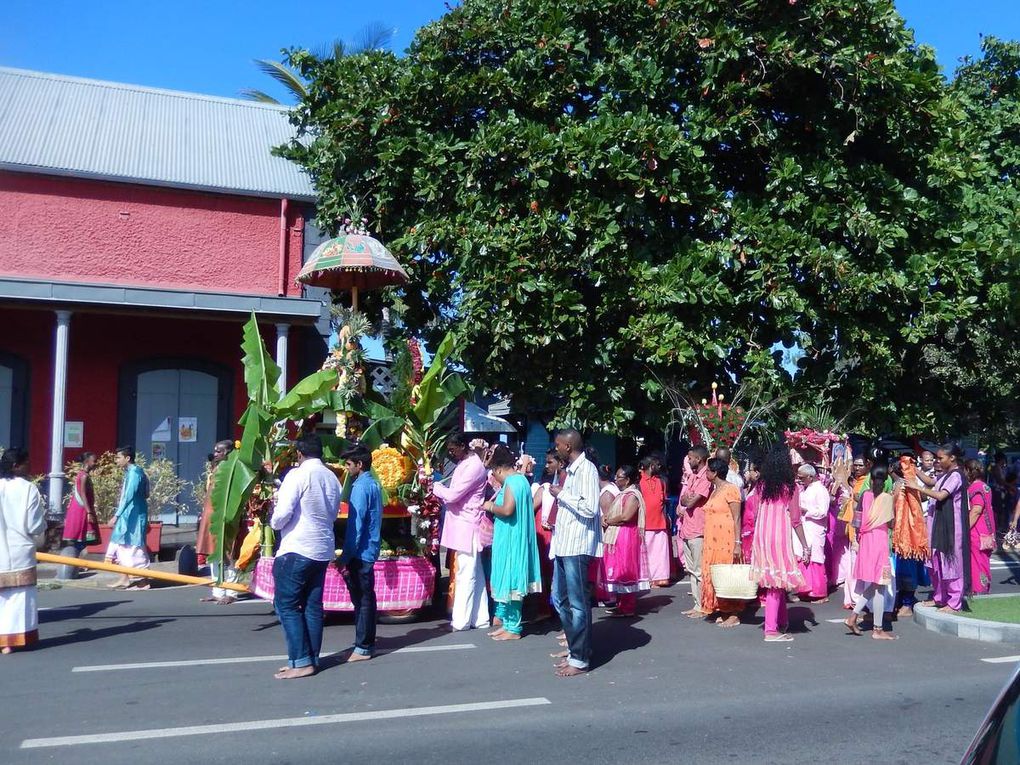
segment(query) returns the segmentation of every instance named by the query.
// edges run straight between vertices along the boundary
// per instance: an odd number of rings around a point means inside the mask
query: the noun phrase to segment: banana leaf
[[[328,407],[332,400],[333,387],[337,384],[338,378],[336,371],[332,370],[319,370],[306,377],[293,386],[273,407],[273,412],[276,420],[285,419],[300,420],[314,413],[319,412]]]
[[[267,439],[275,418],[255,403],[251,401],[239,421],[243,428],[239,453],[240,459],[254,470],[263,463],[266,457],[265,453]]]
[[[370,450],[378,449],[382,444],[386,443],[402,430],[405,424],[404,419],[396,416],[388,416],[379,419],[375,419],[362,435],[361,440]]]
[[[280,369],[267,351],[260,333],[254,311],[244,326],[242,343],[244,376],[250,400],[264,407],[279,400],[278,384],[280,376]]]
[[[210,522],[210,531],[215,541],[213,554],[208,556],[210,561],[223,562],[225,551],[235,538],[248,500],[256,483],[256,474],[241,458],[240,450],[235,450],[218,466],[214,474],[211,498],[213,507],[213,512]]]

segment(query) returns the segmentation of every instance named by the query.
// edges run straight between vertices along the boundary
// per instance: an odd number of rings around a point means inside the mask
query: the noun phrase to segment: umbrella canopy
[[[358,234],[346,234],[327,240],[317,247],[297,277],[297,281],[304,284],[342,291],[368,290],[403,284],[408,281],[408,276],[396,259],[384,245],[370,236]]]

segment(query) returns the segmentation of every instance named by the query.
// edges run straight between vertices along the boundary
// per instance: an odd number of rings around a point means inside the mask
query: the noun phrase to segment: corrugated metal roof
[[[271,149],[289,140],[295,134],[283,107],[258,103],[0,67],[0,168],[263,196],[313,200],[315,192],[309,179],[297,165],[271,154]]]

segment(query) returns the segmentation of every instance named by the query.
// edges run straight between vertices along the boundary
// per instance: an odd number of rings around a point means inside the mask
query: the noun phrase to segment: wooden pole
[[[353,286],[351,291],[352,295],[352,311],[356,312],[358,309],[358,303],[359,291],[357,286]]]
[[[250,591],[246,585],[230,582],[223,582],[217,583],[215,579],[210,579],[150,570],[133,568],[102,562],[92,561],[47,553],[37,553],[36,557],[39,562],[51,563],[128,575],[143,578],[160,580],[183,584],[197,585],[214,587],[246,593]]]

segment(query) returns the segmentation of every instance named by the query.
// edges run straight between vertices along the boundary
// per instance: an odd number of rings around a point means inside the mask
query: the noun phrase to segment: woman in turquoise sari
[[[495,519],[492,548],[490,590],[496,605],[496,616],[502,620],[501,627],[488,634],[495,640],[516,640],[521,638],[523,600],[526,595],[541,592],[541,574],[538,548],[534,525],[534,510],[531,488],[528,480],[515,469],[515,457],[504,445],[496,445],[488,462],[493,477],[501,488],[493,500],[485,503],[484,509],[494,515]]]

